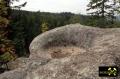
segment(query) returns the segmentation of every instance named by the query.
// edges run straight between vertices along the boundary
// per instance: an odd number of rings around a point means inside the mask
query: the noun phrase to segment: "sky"
[[[89,0],[20,0],[20,2],[14,2],[14,5],[19,5],[21,3],[25,3],[23,2],[27,1],[27,5],[26,6],[22,8],[22,10],[33,11],[48,12],[52,12],[56,13],[63,12],[70,12],[79,14],[79,13],[83,14],[87,14],[86,9],[88,8],[86,6],[89,2]]]

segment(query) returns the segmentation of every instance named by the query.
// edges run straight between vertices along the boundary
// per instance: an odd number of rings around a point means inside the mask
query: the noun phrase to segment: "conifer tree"
[[[110,8],[107,16],[110,18],[111,22],[111,24],[114,24],[114,22],[116,18],[115,16],[120,12],[119,8],[120,10],[120,5],[119,0],[111,0],[111,4],[108,5],[110,5],[109,9]]]
[[[87,11],[92,10],[94,11],[88,14],[90,14],[95,15],[96,17],[96,15],[100,17],[98,18],[103,19],[100,21],[103,21],[102,24],[103,22],[105,26],[105,22],[108,20],[110,20],[112,24],[114,23],[115,15],[119,10],[118,10],[120,6],[118,2],[120,1],[118,0],[90,0],[90,2],[89,2]]]
[[[0,61],[8,61],[16,59],[17,55],[16,56],[15,45],[13,41],[14,40],[10,40],[11,35],[10,34],[11,30],[9,26],[10,26],[11,16],[11,14],[12,8],[16,7],[20,7],[20,8],[25,6],[27,2],[24,3],[20,5],[16,6],[11,6],[11,3],[12,5],[14,1],[20,1],[18,0],[0,0]]]
[[[41,29],[42,33],[48,31],[49,27],[48,29],[48,23],[44,22],[43,22],[41,26]]]
[[[9,29],[10,15],[11,10],[10,5],[11,1],[9,0],[0,0],[0,61],[7,61],[14,60],[16,57],[14,46],[14,42],[13,44],[12,40],[9,40],[9,36],[11,35],[9,35],[10,29]]]
[[[100,16],[105,17],[106,10],[105,7],[109,6],[104,4],[109,1],[107,0],[90,0],[89,4],[88,5],[89,8],[86,10],[90,10],[93,9],[95,11],[90,13],[91,14]]]

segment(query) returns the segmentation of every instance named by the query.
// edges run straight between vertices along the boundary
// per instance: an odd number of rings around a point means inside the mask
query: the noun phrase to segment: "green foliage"
[[[11,29],[8,29],[8,25],[10,20],[9,18],[10,14],[9,15],[10,8],[9,4],[10,0],[0,0],[0,61],[8,61],[12,60],[16,58],[15,52],[14,45],[12,41],[8,39],[9,35],[9,30]]]
[[[0,0],[0,27],[3,28],[1,27],[6,27],[9,22],[8,18],[5,17],[8,15],[7,9],[8,11],[9,7],[5,4],[8,2],[4,0]]]
[[[80,15],[75,15],[73,16],[69,19],[69,23],[74,23],[72,24],[76,23],[80,23],[81,22],[81,18]]]
[[[5,39],[4,37],[3,39],[0,39],[0,60],[2,60],[2,61],[4,60],[4,61],[10,61],[10,60],[14,60],[17,57],[15,53],[15,49],[14,49],[14,46],[13,43],[11,42],[11,40]],[[9,55],[8,55],[9,54]],[[6,57],[5,56],[6,56]],[[5,57],[5,58],[4,57]],[[12,57],[12,58],[11,58]],[[2,58],[3,58],[3,59]]]
[[[9,24],[9,20],[5,18],[0,16],[0,24],[1,26],[0,27],[4,26],[5,27]]]
[[[42,33],[48,31],[49,27],[48,29],[48,24],[45,22],[43,22],[41,26],[41,29]]]
[[[120,4],[119,5],[118,0],[110,0],[112,1],[106,0],[90,0],[89,4],[88,5],[88,9],[86,10],[90,11],[88,10],[92,10],[95,12],[88,13],[94,16],[98,16],[100,18],[94,19],[93,19],[95,24],[94,25],[94,26],[98,26],[98,23],[100,25],[101,24],[100,28],[101,26],[104,27],[108,26],[108,24],[111,25],[109,24],[114,24],[116,18],[115,17],[116,13],[120,12],[119,11],[118,8],[119,10]]]
[[[86,10],[91,10],[91,9],[95,10],[95,12],[91,12],[90,14],[100,16],[105,17],[106,12],[107,14],[106,9],[109,9],[106,7],[112,7],[106,4],[108,1],[109,0],[90,0],[89,4],[88,5],[88,9]]]
[[[8,52],[4,53],[6,54],[0,55],[0,60],[6,62],[4,61],[9,61],[14,60],[16,59],[12,56],[14,55],[12,55]]]

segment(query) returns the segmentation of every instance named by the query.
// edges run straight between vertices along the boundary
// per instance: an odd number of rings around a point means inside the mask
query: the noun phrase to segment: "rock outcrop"
[[[15,66],[10,66],[11,69],[15,69],[14,70],[7,72],[4,73],[0,75],[0,79],[120,79],[120,76],[116,77],[117,78],[103,77],[99,77],[98,72],[99,74],[98,70],[99,66],[109,66],[118,65],[116,66],[120,67],[120,28],[108,29],[102,29],[93,27],[85,26],[78,24],[71,24],[69,25],[63,26],[46,32],[38,36],[34,39],[30,45],[30,53],[31,53],[29,58],[21,58],[15,61],[15,62],[11,62],[13,65],[17,63],[19,60],[19,64],[18,64]]]

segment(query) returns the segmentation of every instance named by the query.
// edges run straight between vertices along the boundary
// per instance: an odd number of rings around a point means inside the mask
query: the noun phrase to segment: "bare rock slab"
[[[116,28],[112,29],[108,28],[109,29],[102,29],[93,27],[85,26],[78,24],[72,24],[60,27],[59,27],[39,35],[34,39],[33,40],[29,48],[31,53],[29,58],[22,58],[18,59],[14,62],[10,62],[14,65],[15,63],[15,66],[10,65],[10,68],[15,70],[13,70],[8,72],[6,72],[0,75],[0,79],[120,79],[120,76],[114,78],[112,77],[99,77],[99,70],[99,66],[116,66],[120,67],[120,28]],[[15,62],[19,62],[19,64],[17,63]]]

